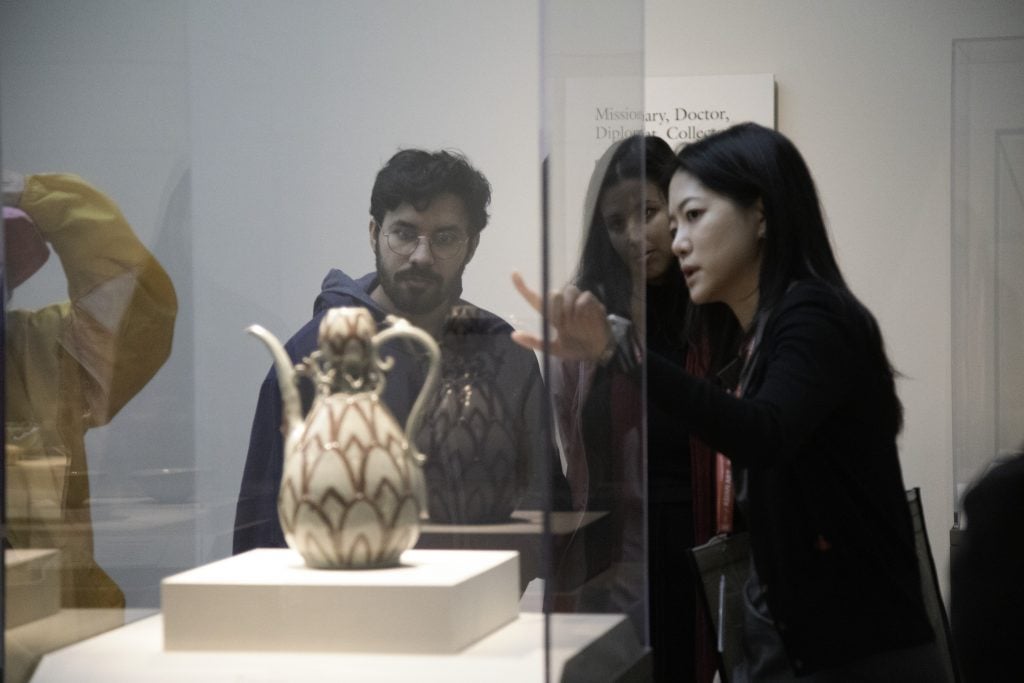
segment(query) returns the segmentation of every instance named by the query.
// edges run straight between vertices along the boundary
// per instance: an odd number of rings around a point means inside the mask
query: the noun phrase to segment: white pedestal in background
[[[165,650],[405,653],[451,654],[460,650],[514,620],[518,616],[519,584],[519,555],[513,551],[408,550],[402,557],[402,564],[397,568],[365,570],[327,570],[307,568],[299,554],[288,549],[258,549],[166,578],[161,587]]]

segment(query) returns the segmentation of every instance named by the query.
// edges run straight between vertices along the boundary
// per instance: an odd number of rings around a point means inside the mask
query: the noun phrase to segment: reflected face
[[[622,180],[604,191],[598,208],[613,247],[618,255],[628,264],[635,281],[644,278],[648,282],[655,282],[662,278],[674,265],[666,197],[654,182],[637,179]]]
[[[672,245],[689,288],[691,300],[698,304],[722,302],[730,306],[742,321],[743,317],[738,311],[745,310],[752,300],[756,309],[761,261],[761,247],[765,226],[760,200],[750,208],[741,207],[729,198],[711,191],[692,175],[680,170],[673,176],[669,190],[670,221],[674,236]]]
[[[383,215],[383,226],[370,219],[370,234],[380,286],[370,295],[389,312],[408,316],[425,315],[451,304],[460,296],[462,289],[462,275],[475,250],[480,235],[471,235],[468,216],[462,199],[448,192],[437,197],[421,211],[406,202]],[[440,249],[431,245],[449,245],[456,242],[460,245],[453,251],[449,248]],[[403,244],[412,249],[406,256],[394,250],[409,251]],[[439,258],[436,251],[443,251],[444,258]]]

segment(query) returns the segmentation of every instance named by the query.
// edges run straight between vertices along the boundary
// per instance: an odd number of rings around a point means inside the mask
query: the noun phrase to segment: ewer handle
[[[422,465],[426,458],[415,446],[415,439],[422,417],[422,413],[428,399],[434,392],[439,381],[440,369],[440,349],[434,338],[421,329],[412,325],[406,320],[402,318],[392,318],[392,326],[376,334],[373,338],[374,345],[379,348],[385,342],[396,337],[406,337],[419,342],[427,352],[429,359],[429,366],[428,373],[406,421],[405,433],[415,459]]]

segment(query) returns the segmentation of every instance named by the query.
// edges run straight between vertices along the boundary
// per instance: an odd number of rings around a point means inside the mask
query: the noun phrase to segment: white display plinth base
[[[307,652],[454,653],[517,618],[519,597],[518,556],[515,551],[474,551],[406,550],[400,567],[368,570],[327,570],[307,568],[299,554],[288,549],[258,549],[166,578],[161,585],[165,650],[239,650]]]
[[[61,589],[60,578],[60,552],[54,549],[4,549],[5,575],[5,628],[10,629],[57,613],[60,608]]]
[[[341,680],[364,683],[447,683],[467,681],[493,683],[543,683],[550,680],[565,683],[600,683],[605,681],[650,680],[650,674],[631,677],[627,674],[645,662],[646,653],[623,615],[534,614],[526,613],[455,655],[405,655],[362,653],[224,652],[167,652],[162,649],[162,619],[157,615],[44,656],[31,683],[217,683],[301,681],[305,683],[334,683]],[[545,649],[546,632],[550,641],[550,649]]]

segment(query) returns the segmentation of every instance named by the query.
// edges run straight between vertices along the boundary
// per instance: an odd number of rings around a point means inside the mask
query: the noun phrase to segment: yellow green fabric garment
[[[149,381],[170,355],[177,304],[174,288],[166,272],[135,235],[113,200],[74,174],[47,174],[27,176],[19,207],[30,216],[61,263],[67,282],[68,300],[33,311],[12,310],[7,313],[5,358],[7,511],[9,541],[14,548],[58,548],[62,555],[62,604],[67,607],[122,606],[124,594],[94,561],[85,442],[86,430],[106,424]]]

